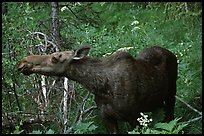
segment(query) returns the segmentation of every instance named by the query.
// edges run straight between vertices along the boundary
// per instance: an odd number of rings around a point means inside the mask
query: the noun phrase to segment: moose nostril
[[[59,59],[62,55],[61,53],[59,56]]]
[[[29,68],[28,65],[24,65],[17,68],[19,69],[17,70],[21,71],[25,70]]]

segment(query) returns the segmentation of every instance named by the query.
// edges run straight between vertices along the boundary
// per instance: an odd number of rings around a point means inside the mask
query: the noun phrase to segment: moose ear
[[[74,55],[73,59],[76,60],[82,59],[88,55],[90,48],[91,47],[87,45],[83,45],[85,46],[82,46],[79,48],[75,50],[74,51]]]

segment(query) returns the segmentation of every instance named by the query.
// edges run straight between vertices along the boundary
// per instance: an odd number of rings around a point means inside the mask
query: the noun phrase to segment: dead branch
[[[92,106],[87,109],[85,111],[84,109],[83,116],[91,111],[98,108],[96,107],[98,106]]]
[[[203,118],[201,117],[203,116],[199,116],[199,117],[194,118],[190,120],[183,122],[179,122],[178,125],[183,124],[188,124],[192,122],[196,121]]]
[[[179,97],[177,96],[174,97],[183,103],[192,110],[199,114],[200,116],[201,114],[201,116],[197,117],[187,121],[183,122],[179,122],[178,125],[183,124],[188,124],[196,121],[200,119],[202,119],[202,115],[202,112],[200,112],[196,109],[187,103]]]
[[[36,38],[40,43],[36,45],[30,45],[30,49],[32,46],[40,47],[38,48],[42,51],[39,52],[45,52],[50,45],[56,50],[54,51],[59,51],[59,50],[56,44],[53,42],[49,40],[47,39],[49,39],[47,35],[41,32],[28,32],[30,33],[25,36],[28,37],[32,37],[30,38],[35,39]],[[44,44],[41,42],[44,41]],[[31,50],[30,53],[32,54]],[[41,38],[42,37],[44,38]]]
[[[177,99],[183,103],[188,107],[197,113],[202,116],[202,112],[200,112],[196,109],[187,103],[177,96],[175,96],[176,98]]]

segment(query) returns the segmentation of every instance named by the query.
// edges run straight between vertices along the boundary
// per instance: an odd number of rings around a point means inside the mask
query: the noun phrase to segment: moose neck
[[[99,91],[103,89],[105,82],[106,84],[107,79],[106,73],[102,67],[103,66],[102,63],[103,63],[102,60],[89,58],[85,58],[81,60],[75,60],[73,63],[72,61],[69,67],[71,68],[67,71],[67,77],[80,83],[83,85],[94,94],[95,94],[100,92],[94,92],[94,90],[95,90]]]

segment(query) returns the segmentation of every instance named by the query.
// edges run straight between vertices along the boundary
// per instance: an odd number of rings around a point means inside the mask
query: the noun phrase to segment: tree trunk
[[[55,43],[57,46],[56,51],[59,51],[60,46],[60,42],[59,27],[58,11],[58,3],[56,2],[51,2],[52,10],[52,15],[51,13],[52,19],[52,32],[53,38],[55,42]],[[64,89],[63,104],[63,118],[64,132],[66,132],[66,128],[68,120],[67,108],[68,98],[68,93],[69,89],[68,84],[69,84],[68,82],[68,78],[64,77]]]
[[[59,51],[60,45],[60,39],[59,30],[59,26],[58,11],[58,3],[56,2],[51,2],[52,12],[51,11],[52,23],[52,32],[53,38],[55,42],[55,44],[56,44],[58,48],[55,50]]]

